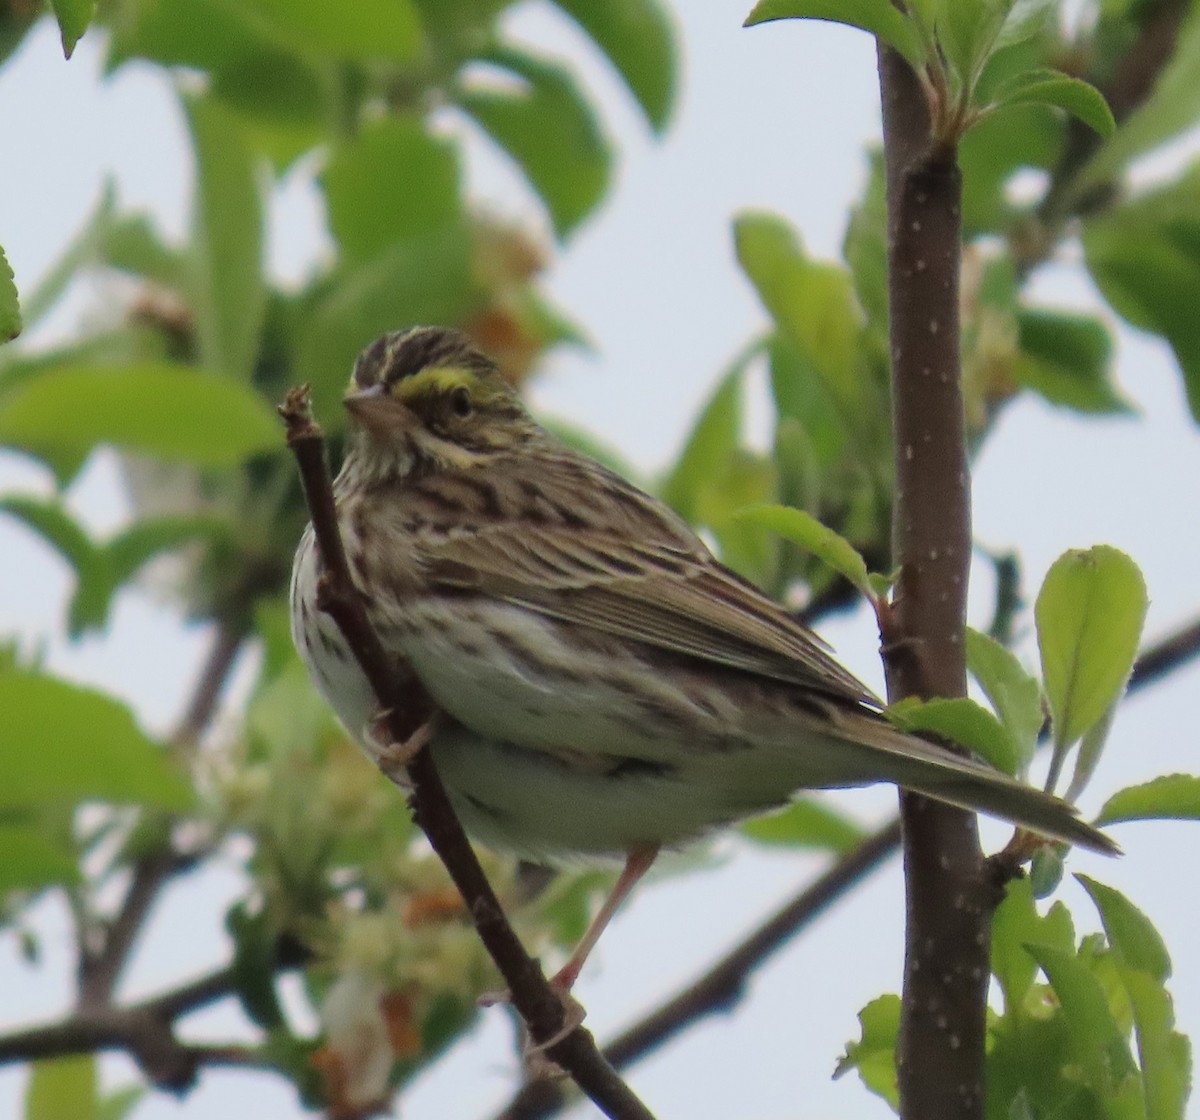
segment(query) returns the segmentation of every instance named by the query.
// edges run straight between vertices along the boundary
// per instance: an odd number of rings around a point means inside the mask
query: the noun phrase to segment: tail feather
[[[952,752],[926,740],[902,732],[870,716],[871,730],[856,725],[853,740],[873,754],[876,764],[899,786],[959,807],[997,817],[1041,835],[1109,855],[1120,855],[1121,848],[1101,831],[1080,818],[1075,807],[1054,796],[1015,779],[984,762]]]

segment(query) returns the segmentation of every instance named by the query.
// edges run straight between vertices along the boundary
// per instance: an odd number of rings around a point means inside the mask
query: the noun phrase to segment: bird
[[[793,614],[720,562],[689,525],[666,504],[562,441],[536,422],[496,364],[463,333],[445,327],[415,327],[382,336],[359,354],[344,403],[350,421],[346,453],[333,488],[351,575],[386,652],[420,683],[438,710],[427,745],[464,829],[485,846],[542,862],[584,857],[624,859],[623,871],[591,926],[552,983],[568,993],[608,920],[664,847],[676,848],[734,821],[784,805],[800,791],[891,783],[943,802],[992,815],[1054,840],[1114,854],[1117,846],[1064,802],[978,760],[891,726],[880,702]],[[290,594],[292,638],[316,685],[344,726],[377,761],[386,746],[375,733],[379,705],[338,627],[317,605],[320,552],[309,524],[296,552]]]

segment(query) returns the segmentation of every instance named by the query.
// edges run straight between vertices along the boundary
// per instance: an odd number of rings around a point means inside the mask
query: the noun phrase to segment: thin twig
[[[77,1006],[82,1009],[99,1009],[111,1003],[113,993],[139,934],[164,885],[177,874],[191,867],[197,858],[193,855],[184,855],[169,848],[151,852],[134,862],[126,892],[112,919],[97,930],[80,931]],[[182,718],[170,738],[172,746],[187,749],[202,735],[215,713],[222,689],[236,660],[244,639],[243,630],[219,623],[213,645]],[[88,949],[88,940],[98,933],[100,942],[99,949]]]
[[[549,985],[537,961],[526,952],[509,923],[453,811],[429,750],[420,750],[406,767],[414,816],[461,893],[479,935],[509,987],[510,998],[527,1025],[533,1041],[544,1048],[546,1056],[563,1068],[611,1120],[652,1120],[652,1114],[620,1078],[599,1051],[591,1034],[579,1025],[564,1035],[565,1019],[562,1001]],[[408,743],[435,712],[419,683],[385,652],[367,616],[363,601],[353,582],[340,535],[336,508],[326,462],[323,434],[312,418],[307,387],[292,391],[279,411],[287,424],[288,445],[296,457],[323,565],[321,605],[337,624],[375,693],[394,744]]]

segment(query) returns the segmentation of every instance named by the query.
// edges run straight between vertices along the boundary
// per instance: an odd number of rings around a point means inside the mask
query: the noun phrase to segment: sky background
[[[743,4],[676,3],[684,66],[678,113],[664,140],[653,140],[622,86],[573,26],[544,4],[523,4],[509,21],[512,34],[570,57],[599,101],[621,157],[610,200],[555,259],[546,286],[589,331],[596,352],[555,354],[533,392],[535,407],[587,426],[648,473],[670,464],[721,368],[767,320],[734,260],[729,220],[739,209],[760,208],[786,214],[818,256],[837,255],[847,210],[865,179],[864,146],[880,134],[873,43],[863,34],[828,25],[778,24],[742,31]],[[1142,565],[1152,597],[1147,636],[1159,636],[1200,613],[1195,567],[1200,437],[1187,415],[1173,358],[1163,344],[1120,331],[1118,379],[1142,412],[1137,419],[1084,421],[1027,397],[1006,412],[974,472],[975,533],[984,546],[1021,551],[1029,590],[1063,549],[1105,542],[1124,548]],[[631,1074],[633,1085],[662,1117],[866,1118],[889,1115],[852,1077],[833,1083],[829,1074],[863,1004],[899,986],[904,902],[898,860],[893,860],[757,974],[735,1014],[706,1020]],[[56,30],[44,23],[0,74],[8,162],[0,174],[0,239],[26,293],[96,203],[105,175],[114,175],[123,205],[150,209],[166,234],[182,234],[187,220],[190,170],[179,109],[156,71],[133,63],[102,83],[99,43],[86,36],[69,64],[62,59]],[[716,867],[650,882],[611,929],[578,986],[594,1032],[605,1039],[685,982],[819,870],[822,861],[799,853],[764,853],[727,837],[715,842]],[[68,647],[60,637],[70,574],[57,558],[21,528],[0,520],[0,626],[32,647],[45,640],[52,668],[126,697],[152,731],[171,726],[206,648],[206,633],[185,627],[138,589],[121,593],[110,634]],[[1124,825],[1113,831],[1128,855],[1120,862],[1073,852],[1069,867],[1117,886],[1153,918],[1175,955],[1173,989],[1181,1029],[1200,1035],[1200,973],[1194,891],[1180,888],[1180,851],[1195,850],[1194,825]],[[227,953],[221,915],[241,883],[232,862],[181,882],[163,901],[121,990],[132,999],[222,963]],[[1195,729],[1182,718],[1200,683],[1195,666],[1130,702],[1117,719],[1109,750],[1083,806],[1093,812],[1114,789],[1169,771],[1199,769]],[[504,1014],[491,1011],[468,1040],[419,1081],[404,1099],[406,1120],[487,1116],[511,1090],[516,1065]],[[56,1015],[69,1004],[70,950],[65,914],[53,901],[36,911],[45,957],[37,970],[20,965],[14,937],[0,933],[0,1026]],[[134,1112],[137,1120],[300,1113],[292,1089],[273,1077],[216,1072],[183,1101],[152,1095]],[[277,276],[300,279],[324,250],[309,163],[284,184],[271,209],[270,261]],[[473,195],[500,213],[548,228],[512,166],[481,142],[470,140],[467,154]],[[114,528],[127,516],[112,457],[99,453],[70,492],[70,504],[96,531]],[[861,612],[822,628],[851,669],[877,688],[882,686],[873,622]],[[1079,272],[1077,248],[1069,245],[1035,282],[1034,294],[1045,302],[1094,310],[1100,301]],[[119,315],[120,289],[109,284],[74,290],[40,335],[69,332],[81,319]],[[49,478],[32,463],[0,453],[0,493],[49,492]],[[864,823],[881,822],[894,810],[894,793],[886,788],[838,796]],[[239,1019],[225,1006],[188,1019],[187,1036],[227,1039]],[[19,1115],[24,1074],[0,1069],[0,1118]],[[973,621],[987,623],[991,583],[984,564],[972,584]],[[1063,889],[1080,929],[1100,928],[1085,895],[1073,884]],[[753,387],[749,423],[759,439],[768,431],[765,391]],[[1149,178],[1197,152],[1194,138],[1143,171]],[[103,1064],[106,1085],[130,1080],[130,1063],[116,1056]],[[231,696],[245,690],[253,665],[242,664]],[[994,848],[1006,831],[988,823],[984,837]],[[1033,665],[1035,649],[1027,633],[1020,651]]]

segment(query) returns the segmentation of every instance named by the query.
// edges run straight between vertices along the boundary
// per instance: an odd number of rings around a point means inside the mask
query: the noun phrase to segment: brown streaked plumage
[[[716,825],[778,805],[799,789],[893,782],[937,798],[1013,821],[1054,838],[1113,852],[1111,841],[1076,817],[1070,807],[983,764],[895,730],[879,715],[880,702],[834,660],[819,639],[763,594],[720,564],[687,525],[662,503],[556,439],[534,422],[491,361],[454,330],[418,328],[379,339],[358,358],[347,406],[356,430],[334,489],[351,566],[384,644],[415,672],[445,715],[430,747],[465,825],[485,842],[540,857],[573,852],[630,854],[626,890],[660,845],[682,842]],[[316,559],[310,530],[299,545],[293,580],[293,633],[315,681],[352,734],[363,732],[375,703],[332,622],[315,609]],[[583,957],[577,953],[561,982],[569,986]]]

